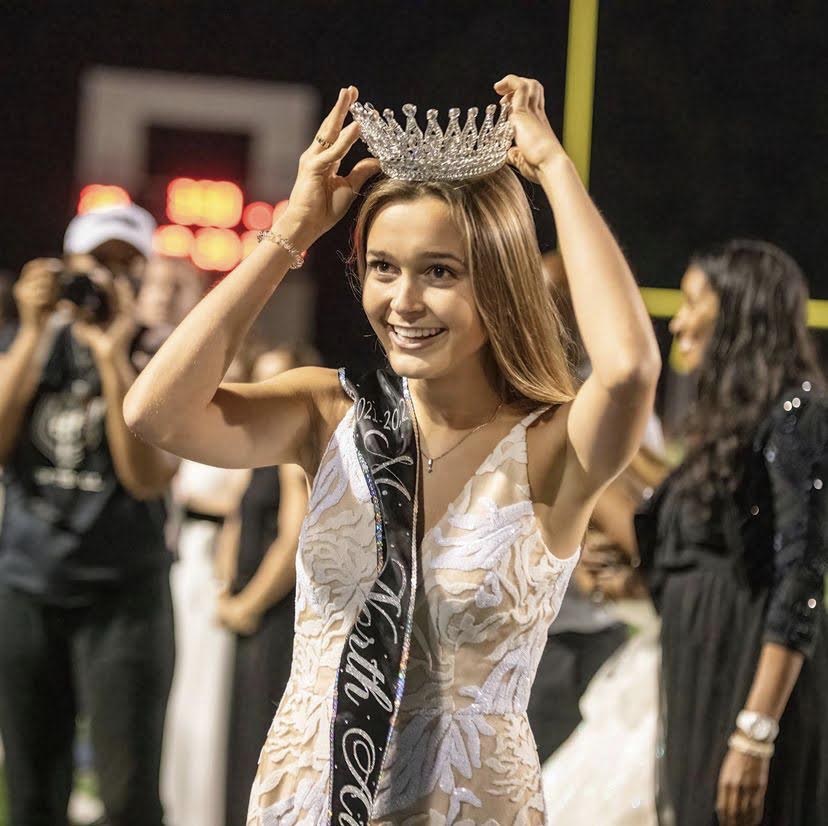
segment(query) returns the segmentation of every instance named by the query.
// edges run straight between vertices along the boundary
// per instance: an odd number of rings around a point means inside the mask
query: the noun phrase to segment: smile
[[[387,325],[392,342],[401,349],[411,350],[424,348],[430,345],[444,333],[446,332],[445,328],[431,327],[404,327],[392,325]]]

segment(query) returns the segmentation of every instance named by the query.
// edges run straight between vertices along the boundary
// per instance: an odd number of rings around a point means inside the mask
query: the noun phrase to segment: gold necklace
[[[433,467],[433,463],[438,460],[443,458],[453,451],[472,435],[488,425],[493,421],[499,412],[503,405],[503,401],[501,401],[490,418],[490,419],[474,428],[461,438],[458,442],[443,453],[433,458],[428,456],[422,448],[419,450],[427,462],[427,469],[428,473],[432,473]]]

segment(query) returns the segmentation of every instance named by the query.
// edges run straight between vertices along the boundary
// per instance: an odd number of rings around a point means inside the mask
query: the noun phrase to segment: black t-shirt
[[[118,586],[167,565],[170,559],[164,540],[165,507],[162,500],[140,501],[132,497],[117,479],[107,441],[105,424],[106,406],[99,377],[90,351],[75,341],[68,326],[57,332],[38,387],[25,416],[16,445],[4,471],[5,505],[0,532],[0,583],[28,592],[58,604],[89,604],[102,589]]]

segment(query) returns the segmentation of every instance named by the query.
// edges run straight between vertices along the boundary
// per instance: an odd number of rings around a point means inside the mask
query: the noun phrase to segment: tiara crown
[[[411,104],[404,105],[402,110],[406,118],[405,129],[398,123],[392,110],[385,109],[381,118],[378,110],[369,103],[363,104],[355,102],[350,109],[354,119],[360,126],[362,139],[370,151],[380,162],[383,172],[391,178],[409,181],[457,180],[485,174],[500,168],[504,163],[514,135],[514,128],[509,119],[509,103],[502,103],[497,124],[494,119],[497,106],[493,104],[487,106],[483,125],[478,133],[477,126],[478,109],[474,107],[468,110],[466,122],[462,129],[459,122],[460,112],[458,108],[449,109],[449,124],[444,133],[438,122],[438,110],[428,109],[426,131],[422,131],[416,121],[417,107]]]

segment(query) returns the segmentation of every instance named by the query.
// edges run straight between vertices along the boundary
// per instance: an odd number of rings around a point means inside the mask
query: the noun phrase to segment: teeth
[[[435,335],[441,331],[441,328],[410,328],[393,326],[392,328],[397,335],[404,338],[415,339],[427,337]]]

